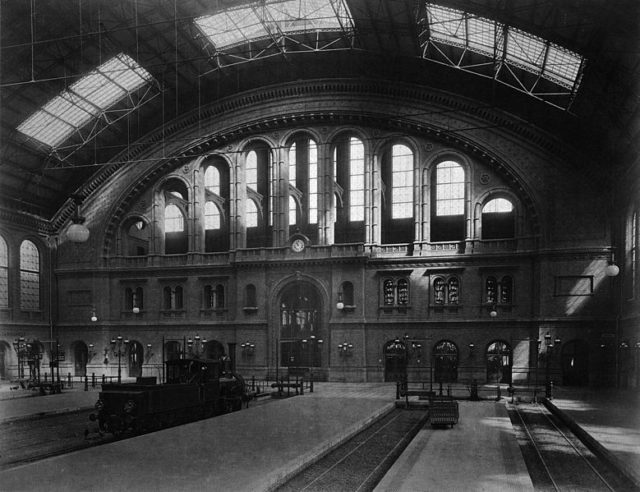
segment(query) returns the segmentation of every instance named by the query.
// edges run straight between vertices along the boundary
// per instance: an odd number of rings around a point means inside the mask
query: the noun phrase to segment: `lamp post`
[[[250,357],[254,355],[255,351],[255,343],[254,343],[250,341],[246,341],[240,345],[242,351],[242,355],[245,357]]]
[[[27,345],[26,341],[24,337],[19,337],[14,340],[13,345],[17,355],[18,361],[18,378],[20,379],[24,378],[24,361],[26,357]]]
[[[545,396],[548,400],[553,398],[552,391],[553,383],[550,376],[550,366],[552,354],[553,354],[554,346],[558,345],[562,342],[558,336],[552,341],[551,335],[547,332],[544,337],[545,341],[546,350],[545,379]]]
[[[321,344],[323,344],[323,339],[317,339],[315,335],[311,335],[308,340],[303,338],[302,342],[303,346],[307,353],[307,359],[309,370],[310,392],[313,392],[313,377],[312,368],[315,363],[315,355],[316,351]]]
[[[206,338],[202,338],[197,334],[192,338],[188,338],[187,342],[187,346],[189,350],[191,356],[197,359],[201,357],[204,353],[204,349],[207,342]]]
[[[113,354],[118,357],[118,383],[121,383],[121,357],[126,354],[129,346],[129,340],[122,337],[123,336],[118,335],[117,337],[111,340],[111,345]]]

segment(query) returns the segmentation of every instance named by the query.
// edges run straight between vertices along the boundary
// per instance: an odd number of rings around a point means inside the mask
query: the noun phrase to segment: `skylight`
[[[199,17],[195,21],[196,26],[212,43],[219,50],[254,40],[276,36],[280,33],[289,34],[320,31],[342,31],[345,25],[352,25],[351,16],[346,5],[343,0],[290,0],[280,1],[268,0],[264,3],[256,3],[249,6],[225,10],[212,15]]]
[[[106,110],[131,93],[139,89],[152,80],[151,75],[126,54],[119,54],[101,65],[91,72],[74,83],[66,90],[48,102],[20,125],[17,130],[25,135],[53,148],[58,146],[90,121],[98,118]]]
[[[580,55],[544,39],[496,21],[458,10],[427,3],[427,39],[423,44],[423,48],[430,42],[437,42],[482,54],[497,61],[504,60],[509,65],[535,74],[560,86],[576,91],[578,83],[578,79],[584,60]],[[464,69],[462,61],[449,59],[449,63],[453,64]]]

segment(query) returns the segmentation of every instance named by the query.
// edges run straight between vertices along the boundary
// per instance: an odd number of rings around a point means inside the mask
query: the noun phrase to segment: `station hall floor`
[[[260,491],[273,489],[326,451],[340,443],[395,406],[395,385],[391,383],[316,383],[315,392],[254,406],[237,412],[46,459],[0,472],[0,490],[8,492],[21,491],[180,491],[191,490]],[[452,430],[422,429],[376,487],[376,492],[450,490],[525,491],[533,488],[504,404],[508,397],[498,402],[490,400],[475,402],[460,400],[460,421]],[[570,420],[640,483],[640,399],[637,392],[623,391],[573,390],[557,388],[552,405],[566,419]],[[97,398],[97,391],[67,390],[57,395],[18,398],[19,391],[9,393],[0,389],[0,422],[92,407]]]

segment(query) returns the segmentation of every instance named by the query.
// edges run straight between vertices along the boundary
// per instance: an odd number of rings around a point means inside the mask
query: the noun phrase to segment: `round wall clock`
[[[297,238],[291,244],[291,250],[298,253],[301,252],[305,249],[305,243],[303,239]]]

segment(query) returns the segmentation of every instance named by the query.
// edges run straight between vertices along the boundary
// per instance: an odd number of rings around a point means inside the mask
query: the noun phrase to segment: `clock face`
[[[305,246],[305,242],[301,239],[300,240],[299,238],[294,240],[291,244],[291,249],[295,252],[301,252],[304,250]]]

